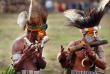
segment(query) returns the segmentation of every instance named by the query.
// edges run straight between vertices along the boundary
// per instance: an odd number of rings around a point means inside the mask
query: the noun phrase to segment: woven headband
[[[27,29],[31,31],[36,31],[45,30],[49,27],[48,26],[47,24],[42,24],[44,25],[32,26],[28,26],[28,28]]]

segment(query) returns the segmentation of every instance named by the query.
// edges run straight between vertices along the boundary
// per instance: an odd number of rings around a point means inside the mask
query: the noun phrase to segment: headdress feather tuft
[[[97,26],[99,25],[100,21],[102,18],[105,12],[105,9],[104,11],[106,4],[110,1],[108,0],[101,0],[97,7],[95,8],[91,11],[90,10],[90,14],[88,15],[87,15],[82,11],[74,9],[68,10],[64,12],[64,14],[68,19],[69,17],[69,19],[71,22],[70,26],[73,26],[81,29],[88,28],[92,27]]]
[[[30,20],[32,9],[32,0],[31,1],[29,9],[29,16],[28,20]]]

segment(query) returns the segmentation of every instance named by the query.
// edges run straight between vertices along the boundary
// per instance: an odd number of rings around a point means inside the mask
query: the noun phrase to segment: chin
[[[91,41],[86,41],[89,43],[95,42],[97,40],[93,40]]]

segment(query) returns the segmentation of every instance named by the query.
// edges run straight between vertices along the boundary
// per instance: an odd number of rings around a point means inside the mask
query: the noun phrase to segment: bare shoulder
[[[68,47],[75,46],[75,45],[80,43],[81,40],[77,40],[75,41],[71,41],[68,46]]]
[[[24,44],[24,37],[23,36],[18,38],[14,41],[14,42],[12,46],[12,54],[19,53],[21,53],[21,49],[23,48]]]
[[[75,45],[75,41],[71,41],[68,45],[68,47],[74,46]]]

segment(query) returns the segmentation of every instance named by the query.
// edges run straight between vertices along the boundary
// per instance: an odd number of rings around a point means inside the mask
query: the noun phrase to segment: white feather
[[[109,1],[110,0],[101,0],[99,4],[98,5],[97,11],[104,10],[104,9],[106,5]]]
[[[26,42],[29,47],[31,44],[32,44],[25,36],[24,39]]]
[[[24,25],[26,25],[27,12],[25,11],[24,11],[20,13],[17,20],[17,24],[21,25],[19,26],[22,27],[23,29]]]
[[[32,0],[31,1],[29,9],[29,18],[28,19],[30,20],[32,9]]]
[[[66,10],[64,13],[64,15],[68,18],[73,22],[76,22],[74,21],[82,18],[82,16],[76,12],[80,10],[73,9],[69,9],[71,10]]]

